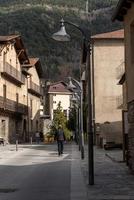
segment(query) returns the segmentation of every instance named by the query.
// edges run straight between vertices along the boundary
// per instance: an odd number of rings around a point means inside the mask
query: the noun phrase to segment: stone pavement
[[[94,167],[95,183],[93,186],[89,186],[88,183],[88,173],[87,168],[88,170],[87,157],[87,153],[84,154],[86,154],[86,158],[85,160],[81,162],[82,171],[85,178],[85,183],[87,184],[88,192],[88,200],[134,200],[134,175],[130,174],[129,170],[125,163],[119,161],[122,161],[122,153],[120,150],[106,151],[102,149],[99,149],[95,148],[94,151]],[[85,147],[85,152],[87,152],[87,147]]]

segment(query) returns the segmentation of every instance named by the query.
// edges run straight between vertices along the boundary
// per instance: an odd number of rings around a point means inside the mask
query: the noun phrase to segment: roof
[[[35,66],[38,74],[40,78],[43,78],[43,70],[41,66],[41,64],[39,58],[29,58],[23,43],[22,38],[20,35],[10,35],[6,36],[0,36],[0,44],[8,44],[13,43],[16,50],[17,55],[19,60],[22,67],[25,71],[26,72],[28,73],[29,72],[24,69],[34,66]]]
[[[21,35],[10,35],[8,36],[0,36],[0,42],[5,42],[10,41],[20,36]]]
[[[0,36],[0,44],[14,44],[14,48],[15,47],[18,58],[21,64],[25,63],[29,63],[28,55],[27,54],[26,50],[22,41],[22,39],[20,35],[10,35],[6,36]]]
[[[124,29],[119,29],[121,30],[118,30],[110,32],[103,33],[95,35],[90,38],[95,39],[124,39]]]
[[[122,21],[124,20],[124,15],[128,14],[127,13],[127,10],[131,8],[131,4],[134,3],[134,1],[132,0],[119,0],[119,2],[118,3],[115,11],[112,18],[113,21],[117,19],[117,20]]]
[[[69,89],[68,89],[66,84],[62,81],[56,83],[54,83],[49,86],[48,93],[59,93],[68,94],[72,94],[72,91]]]
[[[39,78],[43,78],[44,77],[44,73],[42,68],[41,63],[39,58],[29,58],[30,62],[30,63],[33,67],[34,65],[36,69],[38,74]]]
[[[36,64],[39,60],[39,58],[30,57],[29,60],[31,65],[34,65],[32,66],[36,65]]]

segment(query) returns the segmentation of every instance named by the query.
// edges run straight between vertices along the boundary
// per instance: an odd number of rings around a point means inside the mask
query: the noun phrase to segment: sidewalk
[[[78,146],[76,145],[72,145],[72,153],[71,170],[71,200],[88,200],[88,191],[86,187],[86,185],[84,181],[84,179],[81,168],[80,152],[78,150]]]
[[[86,156],[85,160],[81,162],[82,171],[85,178],[85,183],[87,184],[88,190],[88,200],[134,200],[134,175],[131,175],[128,168],[125,163],[119,161],[123,160],[122,159],[121,155],[122,157],[121,151],[115,151],[117,150],[110,151],[106,151],[102,149],[99,149],[95,148],[94,151],[94,175],[95,183],[93,186],[89,186],[88,183],[88,173],[87,168],[88,170],[87,157],[87,148],[85,145],[85,156]]]

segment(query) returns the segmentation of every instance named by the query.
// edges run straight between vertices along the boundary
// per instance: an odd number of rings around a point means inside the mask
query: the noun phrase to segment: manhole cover
[[[17,191],[17,189],[13,188],[0,188],[0,193],[9,193]]]

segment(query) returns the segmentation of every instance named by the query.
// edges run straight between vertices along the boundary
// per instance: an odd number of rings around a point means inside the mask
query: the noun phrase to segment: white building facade
[[[58,104],[60,103],[61,106],[65,115],[67,118],[68,121],[69,117],[70,103],[71,95],[72,97],[72,93],[69,89],[68,90],[66,85],[65,83],[61,81],[61,82],[54,83],[50,85],[48,92],[49,96],[49,103],[50,101],[49,107],[50,115],[50,119],[53,120],[54,112],[57,108]]]

